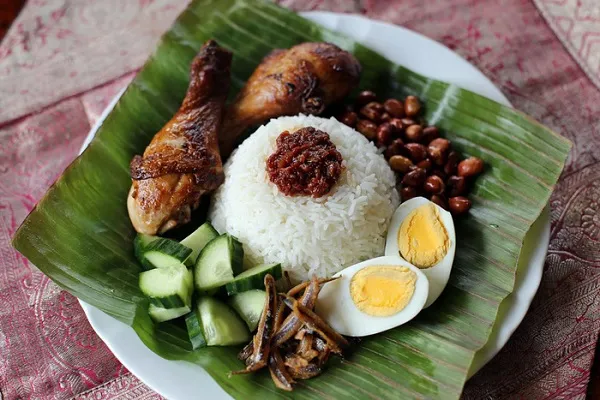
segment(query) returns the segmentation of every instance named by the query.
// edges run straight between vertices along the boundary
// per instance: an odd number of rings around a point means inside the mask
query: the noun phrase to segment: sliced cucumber
[[[246,323],[251,332],[255,331],[258,325],[264,306],[267,296],[266,292],[263,290],[259,290],[255,289],[236,294],[229,299],[229,304]]]
[[[152,304],[159,307],[170,309],[182,307],[191,307],[191,298],[193,290],[193,280],[192,273],[182,264],[178,264],[170,267],[158,268],[140,273],[139,280],[139,286],[142,292],[150,298]]]
[[[176,241],[164,238],[142,234],[138,234],[134,241],[134,250],[135,254],[138,259],[146,269],[161,268],[167,267],[185,262],[192,252],[192,250]]]
[[[190,307],[186,306],[176,308],[172,308],[168,309],[151,304],[150,303],[148,312],[151,318],[156,322],[162,322],[171,320],[177,318],[186,314],[190,313],[191,309]]]
[[[181,244],[193,250],[192,252],[185,262],[187,266],[193,266],[201,251],[208,243],[219,235],[218,233],[209,222],[206,222],[197,229],[191,234],[181,241]]]
[[[202,292],[209,292],[213,289],[220,287],[233,280],[235,275],[241,272],[243,257],[243,251],[242,244],[234,237],[227,234],[223,234],[209,242],[200,253],[194,267],[194,280],[197,289]]]
[[[144,265],[144,259],[145,249],[148,248],[151,243],[160,237],[143,234],[138,233],[134,240],[134,253],[137,259]]]
[[[282,271],[281,264],[277,263],[272,264],[264,264],[256,266],[241,273],[225,286],[228,294],[231,295],[254,289],[264,289],[264,278],[267,274],[271,274],[275,280],[276,280],[282,277]]]
[[[189,339],[191,343],[194,350],[198,348],[205,347],[207,346],[206,340],[202,328],[201,324],[196,312],[190,312],[185,318]]]
[[[200,322],[201,331],[208,346],[225,346],[246,343],[250,340],[251,336],[246,325],[233,309],[226,304],[216,299],[209,297],[200,297],[195,310],[197,318]]]

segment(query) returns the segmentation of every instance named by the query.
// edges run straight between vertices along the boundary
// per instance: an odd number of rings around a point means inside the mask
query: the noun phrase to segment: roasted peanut
[[[448,175],[452,175],[456,173],[456,170],[460,157],[459,153],[455,151],[450,151],[448,155],[447,160],[444,166],[444,172]]]
[[[401,182],[404,185],[415,187],[421,187],[426,179],[426,173],[424,169],[418,168],[414,168],[404,176]]]
[[[444,192],[445,186],[443,180],[439,177],[435,175],[430,175],[432,176],[427,177],[424,184],[424,190],[429,193],[434,194],[440,194]]]
[[[413,165],[412,161],[408,158],[400,155],[395,155],[391,157],[390,156],[389,162],[388,160],[390,166],[393,170],[398,172],[405,173],[409,171]]]
[[[410,157],[413,162],[417,163],[423,160],[427,157],[427,150],[425,146],[421,144],[417,143],[408,143],[403,146],[408,150]]]
[[[434,203],[446,210],[448,209],[448,206],[446,201],[443,195],[433,194],[435,195],[432,195],[430,200]]]
[[[408,142],[409,141],[414,142],[420,142],[423,136],[423,128],[419,125],[415,124],[408,126],[405,130],[405,136]]]
[[[424,143],[429,143],[433,140],[438,138],[439,136],[439,131],[437,127],[433,126],[428,126],[423,129],[423,135],[422,139]]]
[[[351,111],[350,112],[346,112],[340,116],[340,121],[346,125],[354,128],[358,120],[358,116],[355,112]]]
[[[384,107],[382,103],[375,101],[373,101],[369,103],[368,102],[367,106],[374,109],[380,113],[383,114],[385,111]]]
[[[471,207],[471,202],[467,197],[460,196],[450,198],[448,203],[450,211],[453,215],[458,215],[466,213]]]
[[[365,90],[367,91],[362,91],[357,97],[356,101],[356,105],[359,107],[363,106],[371,102],[376,100],[377,97],[375,93],[371,91]]]
[[[422,105],[416,96],[408,96],[404,101],[390,98],[381,103],[377,102],[376,95],[373,91],[364,91],[359,94],[354,105],[337,107],[331,110],[341,122],[357,130],[370,140],[375,141],[378,146],[385,148],[384,155],[393,171],[398,173],[398,187],[402,201],[421,195],[427,197],[438,206],[451,211],[453,215],[465,214],[471,207],[471,201],[466,197],[469,187],[469,178],[480,174],[484,168],[484,161],[474,156],[461,161],[461,153],[452,150],[451,141],[440,137],[440,130],[435,126],[428,126],[421,115]]]
[[[483,171],[484,165],[483,161],[476,157],[470,157],[458,163],[458,175],[464,177],[471,177],[475,176],[479,174]]]
[[[413,120],[415,119],[408,118],[404,118],[402,119],[401,120],[403,129],[406,129],[410,126],[414,125],[418,125],[417,121]]]
[[[383,113],[383,109],[380,103],[371,102],[364,106],[360,110],[360,115],[374,122],[379,122],[382,114]]]
[[[398,134],[403,131],[404,127],[401,120],[396,118],[392,118],[389,122],[390,124],[394,129],[397,134]]]
[[[402,202],[408,200],[417,196],[416,188],[408,186],[403,186],[400,192]]]
[[[448,178],[447,185],[447,192],[449,197],[454,197],[462,195],[466,192],[467,187],[466,183],[466,179],[464,177],[458,176],[453,175]]]
[[[431,175],[435,175],[440,177],[443,180],[445,180],[447,176],[443,170],[439,168],[435,168],[431,171]]]
[[[376,139],[377,131],[377,126],[374,122],[367,120],[363,119],[359,119],[356,125],[356,130],[357,130],[367,138],[367,139],[372,140]]]
[[[427,151],[434,164],[441,166],[445,164],[448,151],[450,147],[450,143],[447,139],[441,138],[437,138],[430,142],[429,146],[427,147]]]
[[[405,116],[404,104],[399,100],[391,98],[391,99],[386,100],[383,105],[386,112],[388,113],[392,116],[396,118],[401,118]]]
[[[377,143],[379,147],[381,147],[385,146],[391,142],[392,136],[392,129],[390,124],[388,123],[384,123],[380,125],[379,126],[377,130]]]
[[[392,142],[387,148],[384,154],[387,159],[389,159],[393,156],[395,155],[399,155],[403,153],[407,153],[406,149],[404,147],[403,141],[400,139],[396,139],[392,141]]]
[[[414,96],[407,96],[404,103],[405,111],[404,109],[405,113],[408,117],[412,117],[418,115],[420,111],[421,107],[421,106],[420,102],[418,98]]]
[[[427,171],[431,170],[432,166],[431,160],[427,158],[423,160],[419,162],[418,162],[416,166],[423,169]]]

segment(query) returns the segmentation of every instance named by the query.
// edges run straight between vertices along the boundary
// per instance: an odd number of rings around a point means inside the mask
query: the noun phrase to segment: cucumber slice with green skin
[[[159,237],[150,235],[138,233],[134,239],[134,253],[136,257],[141,263],[144,258],[143,255],[146,248],[154,241]]]
[[[243,251],[242,244],[234,237],[227,234],[223,234],[209,242],[200,253],[194,267],[194,280],[196,288],[201,292],[206,293],[220,287],[233,280],[235,275],[241,272],[243,260]]]
[[[176,308],[172,308],[168,309],[154,305],[155,304],[150,304],[148,312],[150,316],[154,321],[159,323],[167,321],[178,318],[186,314],[190,313],[191,309],[190,307],[186,306]]]
[[[207,345],[203,330],[200,321],[197,316],[196,312],[190,312],[185,318],[188,335],[191,343],[194,350],[199,348],[206,347]]]
[[[191,308],[191,298],[193,290],[193,280],[192,273],[182,264],[178,264],[170,267],[158,268],[140,273],[139,280],[139,286],[142,292],[150,298],[150,302],[155,306],[170,309],[185,307]]]
[[[267,295],[265,291],[255,289],[236,294],[229,299],[229,304],[245,322],[251,332],[255,331],[258,325],[266,301]]]
[[[140,234],[138,233],[134,240],[134,255],[142,265],[143,269],[146,270],[152,269],[155,267],[151,265],[145,260],[144,253],[145,255],[145,249],[149,247],[152,242],[158,239],[158,237],[144,234]]]
[[[192,250],[176,241],[169,239],[143,234],[138,234],[134,241],[134,253],[145,269],[149,270],[155,268],[162,268],[185,262],[192,252]]]
[[[208,346],[226,346],[246,343],[252,338],[245,323],[228,305],[214,298],[208,297],[200,297],[195,310],[197,318],[200,322],[201,330]]]
[[[277,263],[272,264],[264,264],[256,266],[243,272],[238,275],[230,282],[225,285],[228,295],[232,295],[254,289],[264,289],[264,277],[268,274],[272,275],[275,280],[279,279],[283,276],[281,264]]]
[[[198,257],[201,251],[208,243],[219,235],[218,233],[209,222],[206,222],[197,229],[195,231],[180,242],[183,245],[193,250],[192,252],[185,262],[185,264],[189,266],[193,266]]]

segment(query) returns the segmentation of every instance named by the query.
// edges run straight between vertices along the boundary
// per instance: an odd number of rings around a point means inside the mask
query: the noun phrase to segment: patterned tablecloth
[[[45,399],[73,397],[96,399],[159,397],[127,371],[93,332],[75,298],[58,288],[10,246],[10,237],[51,183],[73,159],[90,128],[112,97],[129,82],[162,33],[185,6],[185,1],[149,0],[30,0],[0,46],[0,392],[6,400],[25,398]],[[507,96],[514,105],[568,138],[575,144],[551,203],[551,242],[542,283],[526,318],[501,353],[467,384],[463,396],[468,399],[584,399],[600,325],[600,92],[594,84],[600,83],[600,2],[596,0],[496,0],[310,1],[286,0],[279,3],[298,10],[319,9],[357,13],[411,28],[445,44],[481,69]]]

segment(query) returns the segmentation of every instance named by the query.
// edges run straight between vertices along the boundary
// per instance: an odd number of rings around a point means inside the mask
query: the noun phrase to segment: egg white
[[[423,308],[427,299],[429,284],[426,276],[421,270],[397,256],[382,256],[350,266],[334,275],[340,278],[324,285],[319,294],[315,307],[316,313],[329,323],[331,327],[340,333],[347,336],[360,337],[375,334],[399,326],[413,319]],[[414,293],[406,307],[394,315],[382,317],[368,315],[360,310],[351,298],[350,285],[352,277],[360,270],[369,266],[389,266],[407,267],[417,275]]]
[[[427,301],[424,308],[429,307],[441,294],[448,283],[455,255],[456,243],[456,238],[454,224],[451,214],[437,205],[422,197],[416,197],[402,203],[393,214],[389,227],[386,240],[385,253],[386,256],[397,256],[402,257],[398,244],[398,234],[401,225],[410,212],[416,208],[429,203],[433,204],[438,208],[440,219],[447,232],[449,243],[448,250],[444,258],[430,268],[420,269],[427,277],[429,282],[429,292]]]

